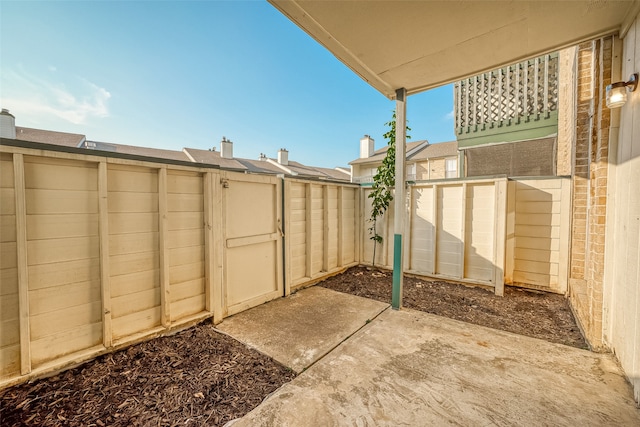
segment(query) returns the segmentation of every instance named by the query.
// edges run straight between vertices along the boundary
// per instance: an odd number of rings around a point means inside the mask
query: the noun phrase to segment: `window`
[[[414,163],[407,165],[406,174],[406,179],[412,181],[416,180],[416,164]]]
[[[446,159],[445,170],[445,178],[455,178],[458,176],[457,173],[457,159]]]

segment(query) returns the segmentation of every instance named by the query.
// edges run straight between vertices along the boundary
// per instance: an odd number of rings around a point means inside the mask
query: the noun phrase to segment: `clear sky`
[[[278,148],[288,148],[290,159],[311,165],[330,167],[345,165],[359,155],[359,140],[365,133],[374,136],[377,149],[386,143],[381,136],[396,104],[372,88],[266,1],[0,1],[0,105],[13,113],[19,126],[85,134],[89,140],[179,150],[183,147],[203,148],[219,147],[222,136],[233,140],[235,157],[257,158],[261,152],[275,158]],[[411,140],[427,139],[432,143],[453,140],[453,98],[451,85],[408,97],[408,116]]]

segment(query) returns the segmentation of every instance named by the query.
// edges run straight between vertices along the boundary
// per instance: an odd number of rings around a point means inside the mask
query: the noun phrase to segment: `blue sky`
[[[45,1],[0,1],[0,105],[15,114],[17,126],[31,127],[84,134],[91,140],[178,150],[183,147],[204,148],[218,147],[223,135],[234,141],[234,156],[257,159],[261,151],[273,158],[280,147],[289,149],[291,159],[310,165],[330,167],[344,165],[358,156],[359,140],[364,134],[373,135],[378,149],[385,144],[382,136],[395,104],[368,85],[315,41],[265,1]],[[453,140],[453,99],[451,85],[408,97],[408,117],[412,140],[428,139],[431,143]]]

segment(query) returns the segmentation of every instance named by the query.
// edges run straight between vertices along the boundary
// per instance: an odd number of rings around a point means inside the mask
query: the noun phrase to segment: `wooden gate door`
[[[224,267],[223,273],[226,313],[231,315],[279,297],[283,295],[282,239],[281,179],[269,176],[255,176],[228,172],[222,174],[224,251],[223,256]]]

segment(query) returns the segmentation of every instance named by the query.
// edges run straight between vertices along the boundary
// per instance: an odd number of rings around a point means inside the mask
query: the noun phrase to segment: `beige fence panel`
[[[198,314],[206,310],[205,242],[204,197],[204,183],[203,174],[185,171],[168,171],[167,184],[167,202],[168,208],[167,235],[167,245],[169,261],[170,303],[170,317],[172,321],[178,320],[194,314]]]
[[[409,186],[406,198],[408,213],[405,228],[404,269],[409,273],[455,280],[494,287],[496,293],[501,295],[503,290],[507,179],[492,179],[422,183]],[[383,236],[383,243],[376,248],[376,265],[392,269],[393,257],[393,205],[387,212],[378,222],[378,234]],[[364,207],[362,263],[371,264],[373,256],[373,243],[369,238],[371,202],[367,197],[371,190],[365,189],[362,200]]]
[[[100,282],[100,243],[98,221],[98,163],[24,155],[24,184],[25,182],[28,291],[31,367],[35,368],[46,362],[68,354],[102,345],[101,289]]]
[[[1,197],[0,210],[0,363],[1,379],[19,375],[21,367],[20,355],[20,335],[19,298],[16,240],[16,196],[14,186],[14,168],[12,154],[0,153],[0,193]]]
[[[528,287],[564,294],[567,290],[568,270],[567,272],[570,228],[570,178],[553,178],[545,179],[522,179],[509,181],[509,211],[507,227],[507,249],[506,282]]]
[[[160,275],[158,170],[149,168],[125,165],[108,165],[108,196],[109,250],[112,331],[114,340],[161,326],[161,300]]]
[[[359,237],[357,236],[359,219],[359,186],[294,179],[287,179],[285,180],[284,205],[286,222],[285,227],[286,231],[285,236],[287,271],[286,278],[288,291],[298,288],[358,263],[358,247]]]
[[[219,183],[219,173],[205,169],[16,147],[1,146],[0,161],[0,387],[46,373],[169,329],[210,317],[216,308],[218,320],[222,318],[221,274],[216,262],[222,251],[214,248],[220,227],[213,224],[214,216],[219,223],[221,204],[214,183]]]

